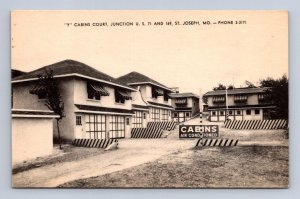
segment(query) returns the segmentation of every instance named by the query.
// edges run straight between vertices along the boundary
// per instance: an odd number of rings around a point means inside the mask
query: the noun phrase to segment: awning
[[[186,104],[187,103],[187,99],[175,99],[175,104]]]
[[[156,88],[152,88],[154,89],[154,93],[158,96],[164,96],[164,94],[163,90],[158,89]]]
[[[90,84],[92,88],[92,90],[93,88],[95,92],[97,92],[102,96],[109,96],[109,92],[102,87],[101,85],[95,84]]]
[[[247,101],[247,96],[245,95],[235,95],[234,98],[235,101],[239,101],[242,102]]]
[[[130,100],[131,98],[130,93],[129,93],[125,91],[117,90],[117,92],[122,98],[126,100]]]
[[[29,90],[29,93],[32,94],[38,95],[46,91],[45,87],[40,84],[37,85],[33,87],[33,88]]]

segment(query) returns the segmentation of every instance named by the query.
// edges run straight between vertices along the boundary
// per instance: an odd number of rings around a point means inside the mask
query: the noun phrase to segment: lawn
[[[132,188],[130,187],[139,188],[264,188],[284,188],[288,187],[288,179],[289,175],[288,168],[288,146],[251,146],[200,148],[179,151],[162,157],[154,161],[119,171],[100,176],[76,180],[61,185],[58,187],[87,188]]]

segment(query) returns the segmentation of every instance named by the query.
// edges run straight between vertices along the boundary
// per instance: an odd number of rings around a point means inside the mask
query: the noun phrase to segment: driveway
[[[102,175],[108,173],[125,169],[134,166],[153,161],[161,157],[161,156],[188,149],[194,146],[195,142],[194,140],[182,141],[184,140],[178,140],[178,135],[171,135],[165,139],[129,139],[119,140],[119,149],[113,151],[109,151],[104,153],[76,161],[59,163],[36,168],[16,174],[12,176],[13,183],[13,187],[56,187],[61,184],[78,179]]]

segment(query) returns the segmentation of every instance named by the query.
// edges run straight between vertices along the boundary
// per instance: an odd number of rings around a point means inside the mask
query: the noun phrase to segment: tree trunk
[[[57,123],[58,136],[59,148],[60,149],[62,149],[61,143],[61,139],[59,125],[59,119],[56,119]]]

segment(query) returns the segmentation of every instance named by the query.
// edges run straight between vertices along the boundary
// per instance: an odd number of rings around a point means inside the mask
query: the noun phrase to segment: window
[[[109,92],[103,88],[103,86],[96,82],[89,81],[88,83],[87,81],[87,91],[88,99],[99,100],[101,99],[101,96],[109,96]]]
[[[110,121],[110,131],[109,138],[124,138],[125,136],[125,117],[123,116],[111,116]]]
[[[146,119],[146,113],[143,113],[143,118]]]
[[[46,92],[41,92],[37,94],[39,100],[40,99],[43,100],[41,99],[46,99]]]
[[[251,110],[246,110],[246,115],[251,115]]]
[[[143,119],[142,116],[142,112],[140,111],[135,111],[133,116],[132,119],[132,123],[134,128],[142,128]]]
[[[216,114],[215,110],[214,112],[213,110],[212,115],[215,116]]]
[[[151,91],[152,89],[152,98],[158,99],[157,98],[158,96],[156,90],[154,89],[156,88],[152,86]]]
[[[260,114],[260,110],[259,109],[255,109],[255,115],[256,115]]]
[[[159,96],[164,96],[164,92],[162,90],[157,88],[158,87],[153,86],[151,87],[152,93],[152,98],[158,99],[156,98]]]
[[[168,121],[168,110],[162,110],[162,119],[160,120],[164,121]]]
[[[117,90],[116,88],[115,91],[115,102],[118,103],[124,104],[125,102],[125,98],[122,97]]]
[[[160,121],[160,109],[155,108],[151,108],[150,111],[151,111],[150,115],[151,113],[151,117],[152,121]]]
[[[88,99],[100,100],[101,97],[100,92],[96,92],[95,90],[89,82],[87,85],[87,89]]]
[[[190,117],[190,113],[188,112],[186,112],[185,115],[186,117]]]
[[[172,115],[174,115],[174,117],[178,117],[178,113],[176,112]]]
[[[168,101],[169,100],[169,96],[167,92],[165,90],[164,93],[164,101]]]
[[[220,115],[223,116],[224,115],[224,111],[220,111]]]
[[[85,116],[86,120],[86,138],[91,139],[106,139],[106,120],[105,115],[101,115],[89,114]]]
[[[132,99],[130,93],[127,92],[127,91],[119,89],[115,89],[115,102],[118,103],[124,104],[125,102],[125,100],[129,100]]]
[[[237,115],[241,115],[241,111],[239,110],[237,110]]]
[[[130,125],[130,122],[128,116],[126,119],[126,125]]]
[[[33,94],[38,96],[38,99],[46,99],[47,92],[45,87],[43,85],[39,84],[36,85],[28,91],[30,92],[28,93]]]
[[[230,109],[228,113],[230,114],[228,115],[233,115],[233,111],[231,110]]]
[[[76,126],[81,126],[82,124],[82,117],[80,116],[76,116]]]

